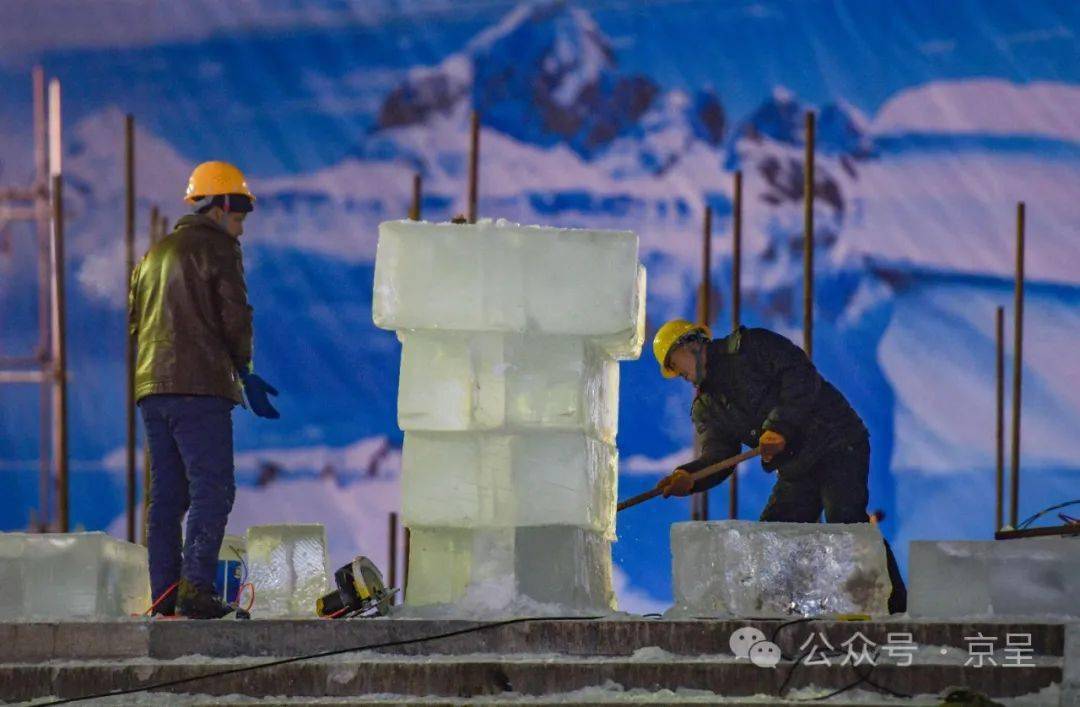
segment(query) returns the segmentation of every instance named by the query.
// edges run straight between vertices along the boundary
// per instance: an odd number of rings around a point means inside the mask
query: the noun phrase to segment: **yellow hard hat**
[[[194,204],[204,197],[231,194],[239,194],[247,196],[254,202],[256,197],[250,192],[243,174],[238,168],[229,163],[218,161],[209,161],[198,165],[191,174],[186,191],[185,198],[186,203]]]
[[[653,352],[660,366],[662,375],[666,378],[677,377],[677,373],[667,365],[667,358],[673,348],[689,335],[696,334],[711,338],[709,327],[692,323],[684,319],[674,319],[664,324],[656,333],[653,343]]]

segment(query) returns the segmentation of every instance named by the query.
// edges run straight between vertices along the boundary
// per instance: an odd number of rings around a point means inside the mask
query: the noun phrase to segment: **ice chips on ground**
[[[255,603],[251,614],[257,618],[292,616],[315,616],[316,600],[329,591],[329,576],[325,527],[320,524],[301,525],[269,525],[248,527],[246,540],[249,580],[255,588]]]
[[[754,617],[799,615],[814,616],[842,613],[885,615],[891,589],[882,537],[871,524],[762,523],[746,521],[679,522],[671,527],[675,605],[674,614],[694,616],[733,616]]]
[[[597,441],[581,433],[551,432],[522,434],[409,432],[405,434],[402,468],[404,522],[409,525],[438,526],[466,528],[533,526],[561,524],[580,526],[613,538],[617,485],[617,453],[614,446]]]
[[[1080,617],[1080,537],[1038,537],[1000,541],[916,541],[911,543],[909,612],[912,616],[949,618],[956,617],[1031,616]]]
[[[142,614],[151,605],[146,548],[111,537],[101,532],[61,534],[0,533],[0,620],[48,620],[116,618]]]
[[[373,312],[374,324],[385,329],[432,329],[470,331],[523,332],[598,337],[636,331],[642,324],[640,316],[638,240],[632,232],[548,228],[487,221],[471,225],[438,224],[408,221],[392,221],[381,224],[376,260]]]
[[[408,608],[433,607],[440,615],[479,618],[508,614],[561,613],[579,611],[607,613],[615,608],[611,576],[611,544],[609,539],[593,531],[561,525],[511,528],[470,529],[414,526],[410,528],[409,582],[405,599]]]
[[[441,431],[510,430],[583,430],[598,439],[613,444],[617,429],[619,364],[580,337],[507,334],[479,332],[403,331],[398,334],[403,344],[398,403],[398,423],[403,430]]]

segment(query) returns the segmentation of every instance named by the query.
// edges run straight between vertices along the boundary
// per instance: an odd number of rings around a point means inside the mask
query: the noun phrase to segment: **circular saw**
[[[396,589],[386,587],[381,572],[371,560],[364,556],[358,556],[349,563],[338,569],[334,574],[336,589],[317,600],[316,611],[319,616],[327,618],[340,618],[385,616],[389,611]]]

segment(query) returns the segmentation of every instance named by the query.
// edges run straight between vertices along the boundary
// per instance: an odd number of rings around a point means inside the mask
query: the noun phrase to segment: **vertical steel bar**
[[[1005,453],[1004,410],[1004,308],[1000,306],[996,308],[995,325],[995,339],[996,343],[995,358],[995,378],[996,410],[995,421],[996,481],[995,532],[1001,529],[1003,524],[1004,457]]]
[[[1023,357],[1022,351],[1023,335],[1024,276],[1025,203],[1020,201],[1017,205],[1016,240],[1016,264],[1014,302],[1014,345],[1012,395],[1011,479],[1010,523],[1015,529],[1018,522],[1020,475],[1021,411],[1021,392]]]
[[[52,210],[52,225],[50,238],[52,303],[52,350],[53,393],[52,404],[53,446],[52,455],[56,470],[57,528],[58,532],[69,532],[68,415],[66,340],[66,320],[62,148],[61,84],[56,78],[49,82],[49,168],[51,179],[50,189]]]
[[[737,330],[741,325],[741,296],[742,240],[742,171],[736,171],[734,175],[733,216],[733,251],[732,274],[732,329]],[[734,519],[738,518],[738,466],[729,478],[729,518]]]
[[[815,114],[811,111],[807,111],[805,118],[804,200],[804,291],[803,295],[804,315],[804,349],[809,359],[813,359],[813,302],[814,290],[813,275],[814,235],[814,216],[813,211],[815,192],[814,170],[815,144]]]
[[[161,237],[161,219],[158,205],[152,205],[150,211],[150,217],[148,232],[148,249],[154,245]]]
[[[420,221],[421,215],[422,177],[420,173],[416,173],[413,177],[412,190],[412,199],[409,214],[409,219],[415,221]]]
[[[129,542],[136,542],[136,458],[135,377],[136,338],[129,331],[125,317],[126,385],[125,409],[126,413],[126,498],[127,538]],[[125,118],[124,143],[125,173],[125,230],[124,237],[125,267],[124,292],[130,286],[132,274],[134,270],[135,214],[134,122],[133,116],[129,114]]]
[[[398,512],[389,512],[389,531],[388,540],[389,546],[388,553],[388,575],[389,587],[395,588],[397,584],[397,566],[398,560],[397,556],[398,544]]]
[[[402,591],[399,593],[401,597],[401,602],[405,603],[408,595],[409,573],[409,567],[411,556],[411,529],[406,525],[404,532],[404,545],[403,549],[404,561],[403,582]]]
[[[53,455],[57,470],[58,531],[64,533],[69,532],[68,415],[66,339],[64,228],[62,176],[54,173],[52,181],[53,225],[52,231],[53,347],[54,376],[53,403],[54,446]]]
[[[712,317],[710,295],[711,297],[711,255],[712,209],[707,206],[704,213],[702,247],[702,257],[701,284],[699,288],[698,311],[699,324],[710,327]]]
[[[473,111],[471,115],[470,140],[469,174],[467,219],[469,224],[476,223],[477,218],[478,188],[479,133],[479,112]]]
[[[50,254],[50,219],[48,149],[47,139],[48,125],[44,71],[41,66],[35,66],[32,72],[33,116],[35,168],[34,197],[36,224],[38,279],[38,357],[43,368],[51,366],[50,337],[51,315],[50,286],[51,273]],[[43,376],[40,388],[39,407],[39,473],[38,530],[47,531],[50,521],[50,479],[51,475],[50,408],[52,382],[48,376]]]
[[[706,206],[704,213],[702,237],[702,264],[701,279],[698,295],[698,323],[703,326],[710,327],[712,318],[711,313],[711,253],[712,212],[711,207]],[[708,493],[693,494],[691,501],[691,509],[692,519],[700,521],[708,520],[709,515],[708,504]],[[701,451],[695,441],[695,452],[699,455]]]
[[[62,143],[61,130],[62,126],[61,103],[61,86],[59,80],[54,78],[49,83],[49,89],[48,128],[49,132],[48,143],[49,153],[48,160],[50,176],[56,176],[62,174]]]

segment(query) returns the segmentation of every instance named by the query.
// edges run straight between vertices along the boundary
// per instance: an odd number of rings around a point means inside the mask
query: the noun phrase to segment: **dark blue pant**
[[[219,551],[235,491],[231,410],[234,401],[216,396],[150,395],[139,401],[151,455],[150,505],[148,511],[148,547],[151,588],[155,599],[182,577],[199,587],[212,589]],[[181,553],[181,525],[185,511],[189,514]]]

